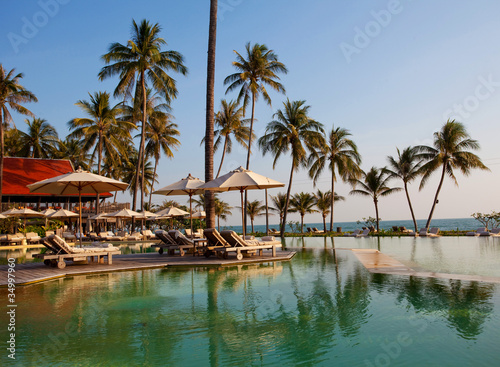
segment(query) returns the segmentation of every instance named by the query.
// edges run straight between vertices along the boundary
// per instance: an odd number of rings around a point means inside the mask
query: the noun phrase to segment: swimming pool
[[[350,251],[332,251],[330,239],[314,239],[306,238],[307,247],[303,248],[299,239],[290,240],[289,246],[297,247],[297,254],[292,261],[220,268],[150,270],[74,277],[16,288],[18,303],[16,333],[17,360],[15,365],[66,366],[114,366],[129,365],[160,366],[305,365],[386,366],[390,365],[423,366],[496,365],[500,356],[497,339],[500,326],[500,286],[496,284],[369,273]],[[372,248],[379,243],[364,239],[335,239],[335,247],[352,245]],[[383,240],[381,249],[384,253],[397,243],[387,244]],[[1,324],[6,326],[6,315],[2,311]],[[0,289],[0,299],[6,299],[5,289]],[[4,352],[1,365],[9,365]]]

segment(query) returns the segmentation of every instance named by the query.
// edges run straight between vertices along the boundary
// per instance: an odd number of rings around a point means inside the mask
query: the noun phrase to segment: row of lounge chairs
[[[26,244],[35,244],[39,243],[42,239],[37,233],[33,232],[29,232],[24,235],[22,233],[1,235],[0,238],[0,244],[3,245],[19,245],[23,243],[23,241],[26,241]]]
[[[216,229],[205,229],[204,232],[205,239],[196,239],[192,240],[183,235],[179,230],[172,230],[168,232],[158,229],[155,233],[162,243],[151,246],[159,248],[160,255],[166,251],[169,255],[174,255],[177,251],[182,257],[187,253],[198,254],[202,254],[207,258],[214,254],[225,259],[229,258],[229,253],[234,252],[238,260],[243,259],[243,255],[252,255],[257,253],[262,254],[262,251],[266,249],[272,250],[274,257],[276,254],[276,248],[281,247],[281,242],[277,241],[271,236],[264,237],[260,240],[255,240],[254,236],[247,236],[243,238],[238,235],[233,231],[223,231],[219,233]]]
[[[321,234],[325,232],[322,230],[317,229],[319,228],[313,227],[315,228],[307,227],[307,232],[310,233]]]
[[[490,231],[485,227],[481,227],[474,231],[468,232],[467,231],[466,236],[486,236],[499,237],[500,235],[500,228],[494,228]]]
[[[120,254],[120,249],[109,244],[104,244],[97,246],[82,248],[73,248],[68,245],[64,239],[54,234],[52,234],[42,240],[43,245],[47,248],[47,252],[33,255],[36,258],[42,259],[45,265],[64,269],[66,266],[65,260],[67,260],[82,264],[83,263],[93,262],[95,258],[98,263],[104,263],[104,258],[107,257],[107,263],[112,265],[112,255]]]
[[[366,237],[369,235],[370,231],[370,229],[366,228],[363,230],[361,230],[357,229],[351,233],[346,233],[345,232],[344,237],[353,237],[357,238],[362,237]]]

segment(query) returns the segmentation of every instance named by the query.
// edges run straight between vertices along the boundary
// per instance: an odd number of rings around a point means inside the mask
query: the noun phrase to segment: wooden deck
[[[239,261],[233,256],[228,259],[217,258],[213,256],[207,259],[203,256],[197,256],[187,255],[183,257],[162,255],[155,253],[120,255],[113,256],[113,265],[101,264],[94,264],[78,265],[68,261],[66,269],[52,268],[40,263],[15,264],[15,285],[26,285],[61,277],[77,275],[105,273],[105,272],[128,271],[170,267],[194,267],[217,266],[246,265],[244,264],[276,261],[289,261],[296,253],[292,251],[278,251],[277,256],[272,257],[270,252],[259,256],[246,257]],[[0,265],[0,287],[5,287],[7,284],[7,265]]]

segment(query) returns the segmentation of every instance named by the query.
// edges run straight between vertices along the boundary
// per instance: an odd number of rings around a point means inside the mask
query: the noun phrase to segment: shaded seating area
[[[3,245],[18,245],[22,244],[23,240],[25,240],[25,236],[20,233],[16,233],[18,234],[11,234],[1,235],[0,238],[0,244]]]
[[[92,263],[95,258],[97,263],[104,263],[104,258],[107,257],[107,264],[112,264],[112,255],[120,254],[120,250],[117,248],[109,244],[104,244],[99,247],[75,248],[70,247],[63,238],[56,235],[51,235],[44,238],[42,242],[45,247],[47,248],[48,252],[34,255],[32,256],[43,260],[45,265],[55,267],[63,270],[66,266],[66,260],[81,264],[87,264],[89,259]]]
[[[207,240],[206,249],[204,254],[207,258],[214,254],[221,255],[219,254],[223,253],[218,250],[226,248],[231,247],[231,246],[221,235],[216,228],[204,229],[204,235]]]
[[[282,247],[281,242],[277,241],[274,237],[270,236],[263,237],[260,241],[256,240],[245,240],[239,236],[235,231],[227,230],[220,233],[222,237],[231,247],[226,247],[216,250],[218,251],[222,251],[224,258],[228,258],[229,252],[235,252],[237,260],[243,260],[243,254],[252,255],[258,252],[261,256],[263,250],[266,249],[272,250],[272,256],[276,256],[276,248]]]

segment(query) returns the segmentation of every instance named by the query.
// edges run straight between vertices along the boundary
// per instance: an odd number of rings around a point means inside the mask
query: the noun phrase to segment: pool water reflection
[[[439,279],[372,274],[365,270],[350,251],[335,251],[328,248],[300,248],[292,261],[220,268],[170,269],[116,273],[68,278],[17,288],[17,365],[58,366],[114,366],[129,365],[162,366],[304,365],[383,366],[392,365],[423,366],[495,365],[500,357],[497,340],[500,323],[500,287],[495,284]],[[1,365],[10,365],[4,353]],[[3,311],[0,321],[5,326],[7,320]],[[0,289],[0,297],[6,299],[5,289]]]

